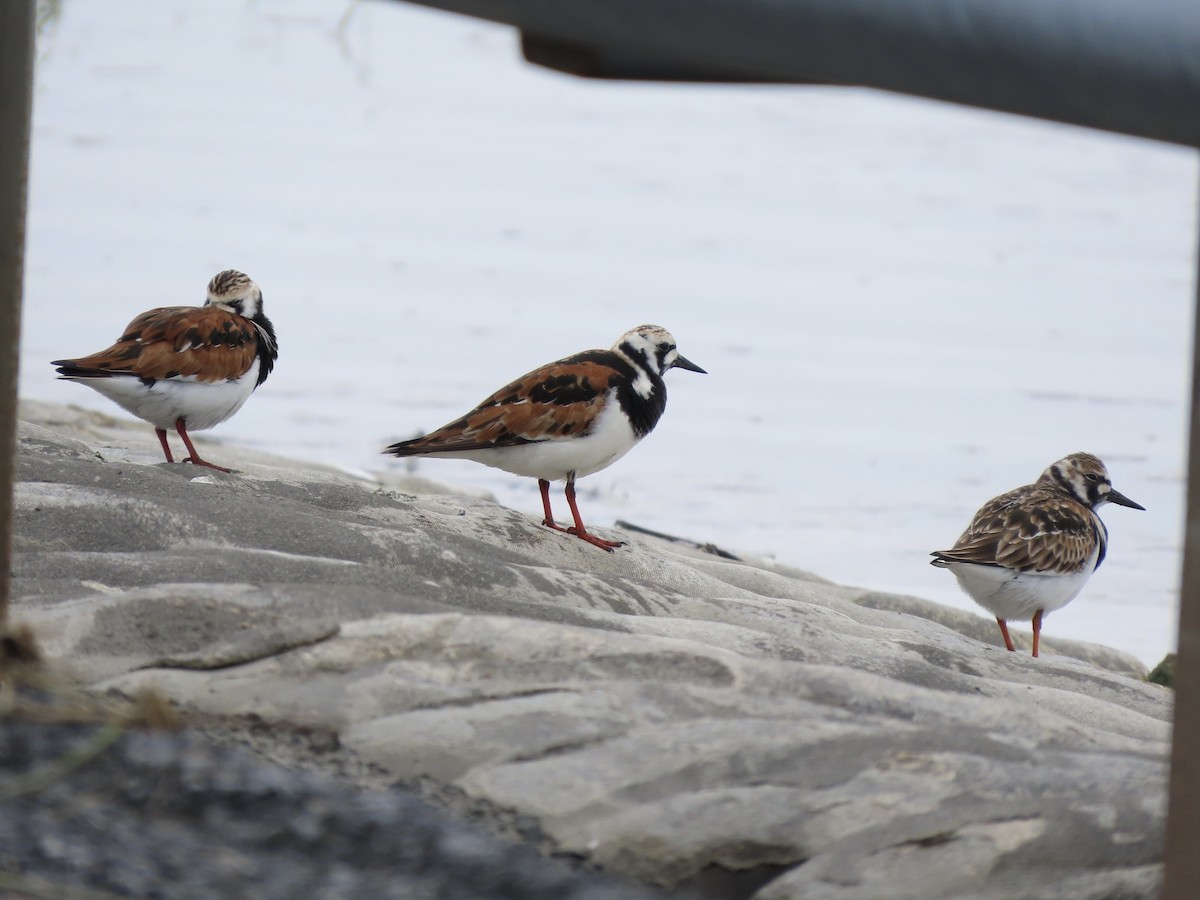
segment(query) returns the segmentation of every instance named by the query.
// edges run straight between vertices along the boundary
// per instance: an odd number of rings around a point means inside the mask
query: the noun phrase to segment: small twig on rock
[[[27,626],[20,626],[0,635],[0,723],[9,718],[46,723],[116,725],[122,727],[175,730],[181,727],[179,717],[164,696],[151,689],[141,691],[134,697],[99,697],[73,684],[44,662],[32,630]]]
[[[739,557],[718,547],[712,543],[702,543],[656,531],[622,520],[615,521],[615,527],[620,528],[675,543],[681,543],[718,557],[735,561],[742,561]]]

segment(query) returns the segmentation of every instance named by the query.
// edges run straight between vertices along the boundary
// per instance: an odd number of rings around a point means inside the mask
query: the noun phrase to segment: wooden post
[[[31,122],[34,50],[35,0],[0,0],[0,636],[7,632],[12,563],[13,505],[20,323],[23,282],[28,169]]]
[[[1174,729],[1165,855],[1165,872],[1162,900],[1193,900],[1200,897],[1200,732],[1200,250],[1198,246],[1195,292],[1196,298],[1194,333],[1192,346],[1193,370],[1190,414],[1185,526],[1175,691]]]

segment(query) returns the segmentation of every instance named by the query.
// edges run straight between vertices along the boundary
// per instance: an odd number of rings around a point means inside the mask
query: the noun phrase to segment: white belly
[[[577,479],[602,470],[627,453],[639,441],[622,411],[613,391],[590,432],[586,436],[554,440],[549,440],[515,446],[466,451],[422,454],[434,458],[468,459],[515,474],[553,481],[566,480],[573,471]]]
[[[1094,553],[1092,557],[1079,573],[1064,575],[1022,573],[1000,567],[958,563],[944,564],[956,577],[961,588],[980,605],[1000,619],[1031,620],[1038,609],[1048,613],[1064,607],[1080,593],[1094,571],[1098,554]]]
[[[177,419],[183,418],[189,431],[206,430],[229,418],[241,408],[257,386],[259,362],[256,358],[249,370],[235,381],[201,382],[190,376],[156,380],[150,387],[134,376],[115,376],[104,378],[72,378],[68,379],[90,387],[107,397],[135,416],[161,429],[173,428]]]

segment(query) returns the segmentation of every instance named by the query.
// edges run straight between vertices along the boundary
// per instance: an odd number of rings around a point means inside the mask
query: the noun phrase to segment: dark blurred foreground
[[[112,726],[53,725],[8,720],[0,724],[0,897],[49,897],[99,900],[106,897],[205,898],[404,898],[410,900],[465,898],[521,898],[525,900],[648,900],[657,895],[545,859],[532,848],[506,843],[454,820],[414,795],[397,790],[364,791],[338,779],[292,771],[260,761],[244,750],[217,746],[194,734],[124,732]]]

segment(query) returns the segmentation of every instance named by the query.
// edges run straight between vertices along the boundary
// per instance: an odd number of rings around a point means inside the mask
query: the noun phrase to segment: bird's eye
[[[662,342],[658,344],[658,349],[665,352],[671,349],[671,345],[667,342]]]
[[[1085,477],[1087,481],[1094,483],[1098,482],[1100,480],[1100,476],[1095,473],[1088,473]]]

